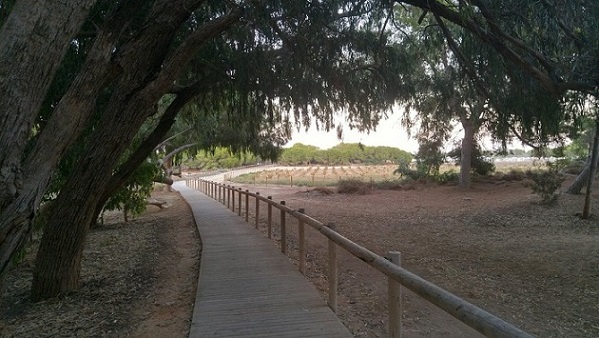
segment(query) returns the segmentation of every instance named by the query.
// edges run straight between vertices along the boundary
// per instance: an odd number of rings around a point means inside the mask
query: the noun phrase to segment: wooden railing
[[[242,195],[245,199],[244,216],[247,223],[249,221],[250,197],[255,198],[255,225],[258,229],[260,208],[260,201],[267,204],[267,237],[272,238],[272,207],[280,210],[280,239],[281,252],[287,253],[287,230],[286,215],[290,215],[298,220],[298,247],[299,252],[298,263],[300,272],[305,275],[305,225],[307,224],[328,238],[328,255],[329,281],[328,304],[333,311],[337,311],[337,245],[388,277],[389,281],[388,301],[389,315],[389,337],[401,337],[401,295],[399,285],[404,286],[426,300],[484,335],[491,337],[533,337],[509,323],[406,270],[400,266],[400,254],[396,252],[389,252],[385,258],[357,244],[335,231],[334,224],[325,224],[305,214],[303,209],[296,210],[286,206],[284,200],[277,204],[270,196],[266,197],[228,185],[199,179],[190,179],[185,182],[189,187],[199,190],[214,199],[222,203],[234,212],[237,208],[238,215],[242,216]],[[234,203],[237,194],[237,206]]]

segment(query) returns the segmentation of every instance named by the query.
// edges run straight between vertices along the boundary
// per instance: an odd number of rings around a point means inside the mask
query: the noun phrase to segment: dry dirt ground
[[[582,196],[563,195],[557,205],[549,207],[537,204],[537,198],[521,182],[503,183],[478,183],[471,191],[464,191],[454,186],[418,185],[414,191],[373,191],[364,195],[321,194],[313,189],[266,186],[239,186],[286,203],[293,208],[305,208],[307,214],[326,223],[335,222],[338,232],[381,255],[390,250],[401,251],[403,267],[537,336],[546,337],[599,337],[599,219],[583,220],[574,215],[581,210]],[[92,231],[85,253],[81,292],[63,298],[32,304],[27,299],[31,270],[31,256],[4,281],[5,291],[0,301],[0,336],[30,337],[41,336],[103,336],[182,337],[187,335],[196,285],[200,246],[189,209],[177,193],[158,192],[156,198],[167,201],[170,207],[163,210],[152,207],[142,216],[126,224],[117,216],[100,229]],[[346,252],[340,250],[339,316],[356,337],[381,337],[386,335],[386,278]],[[478,336],[472,330],[409,292],[405,292],[403,317],[404,337],[459,337]],[[310,228],[307,232],[308,253],[307,277],[326,297],[327,281],[326,240]],[[288,219],[291,260],[295,264],[297,259],[296,222]],[[266,216],[262,207],[260,231],[266,232]],[[276,246],[279,232],[275,223],[274,240]],[[599,196],[594,196],[595,203],[599,205]]]
[[[488,182],[475,184],[473,189],[466,191],[454,186],[417,185],[415,190],[399,191],[375,191],[362,195],[321,194],[316,190],[263,186],[242,186],[243,190],[258,191],[263,196],[271,195],[276,201],[283,200],[293,209],[304,208],[307,214],[325,223],[334,222],[338,232],[381,255],[389,251],[401,251],[402,266],[445,289],[537,336],[544,337],[599,337],[599,217],[584,221],[575,215],[582,209],[583,196],[562,195],[557,205],[550,206],[540,205],[538,197],[520,182]],[[386,337],[387,313],[387,283],[383,275],[344,251],[340,255],[339,316],[355,336]],[[410,292],[404,292],[403,333],[407,337],[475,337],[479,334]],[[308,232],[307,277],[326,295],[327,283],[326,240],[311,228]],[[297,259],[296,239],[287,240],[295,250],[291,255],[292,261]],[[594,195],[594,214],[599,214],[599,195]],[[292,226],[291,234],[297,233],[297,224]],[[278,234],[275,226],[275,242]]]
[[[90,337],[94,336],[169,337],[187,337],[197,285],[197,280],[201,247],[196,228],[189,207],[178,193],[156,192],[154,197],[167,203],[165,210],[150,205],[144,214],[127,223],[123,223],[123,216],[119,213],[107,215],[104,227],[91,231],[85,248],[81,279],[82,283],[80,291],[62,298],[33,303],[28,300],[35,246],[30,249],[21,265],[10,273],[4,281],[4,291],[0,300],[0,337]]]

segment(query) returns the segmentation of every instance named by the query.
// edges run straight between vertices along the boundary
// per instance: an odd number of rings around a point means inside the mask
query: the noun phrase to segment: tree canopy
[[[423,22],[439,28],[436,39],[443,39],[472,83],[459,88],[486,93],[485,97],[498,105],[490,125],[498,134],[521,133],[525,137],[544,137],[558,131],[552,127],[580,113],[563,111],[564,100],[583,102],[588,95],[596,97],[599,74],[597,24],[599,4],[591,0],[556,1],[414,0],[392,1],[331,1],[323,2],[277,1],[147,0],[118,1],[100,0],[48,1],[20,0],[0,3],[0,176],[0,272],[4,270],[15,251],[24,242],[43,197],[60,165],[70,164],[68,175],[60,185],[40,246],[33,281],[33,300],[50,297],[77,289],[84,239],[101,206],[167,137],[181,110],[199,137],[195,146],[209,150],[219,145],[275,157],[277,149],[292,127],[308,126],[312,121],[327,131],[335,126],[334,113],[346,111],[351,128],[371,129],[395,102],[408,102],[418,93],[417,78],[429,73],[414,45],[402,38],[402,10],[420,9],[410,18],[412,27]],[[485,50],[484,58],[478,58],[478,42],[489,45],[502,59]],[[500,62],[502,67],[487,68],[488,62]],[[490,77],[486,71],[497,69],[505,70]]]

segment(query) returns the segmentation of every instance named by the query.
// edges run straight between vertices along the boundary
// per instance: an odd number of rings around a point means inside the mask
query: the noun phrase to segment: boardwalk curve
[[[197,191],[185,186],[185,182],[177,182],[175,187],[187,201],[191,207],[203,244],[198,287],[189,337],[351,337],[350,333],[325,303],[317,291],[271,243],[235,214],[221,204]]]

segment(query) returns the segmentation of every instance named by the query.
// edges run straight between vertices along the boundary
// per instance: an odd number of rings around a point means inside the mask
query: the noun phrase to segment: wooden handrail
[[[534,337],[519,328],[459,297],[397,265],[383,257],[359,245],[330,228],[321,222],[301,212],[262,196],[248,191],[244,192],[240,190],[240,201],[242,193],[267,203],[269,207],[273,206],[281,211],[291,215],[303,223],[307,224],[347,251],[367,264],[373,267],[385,275],[390,279],[395,281],[472,328],[489,337]],[[213,181],[207,184],[218,184]]]

